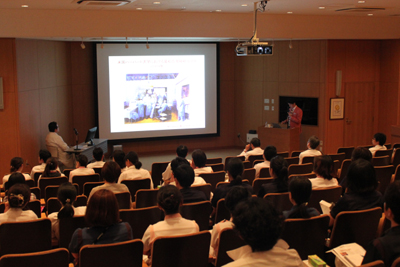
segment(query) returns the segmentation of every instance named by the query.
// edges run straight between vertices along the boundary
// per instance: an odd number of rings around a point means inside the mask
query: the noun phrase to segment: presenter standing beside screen
[[[299,132],[301,133],[301,124],[303,113],[303,112],[296,104],[294,100],[289,100],[288,102],[289,108],[288,115],[287,119],[281,122],[281,124],[288,124],[288,128],[299,128]]]
[[[64,164],[64,169],[65,167],[72,168],[73,166],[73,160],[72,156],[65,152],[69,147],[64,141],[62,137],[58,134],[59,131],[59,127],[57,123],[53,121],[49,123],[48,128],[49,128],[49,132],[47,136],[46,137],[46,144],[47,150],[51,153],[52,157],[56,157],[59,161],[60,162]]]

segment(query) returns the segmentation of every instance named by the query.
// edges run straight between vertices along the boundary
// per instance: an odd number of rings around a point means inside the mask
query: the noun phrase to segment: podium
[[[282,152],[287,151],[290,153],[295,150],[300,150],[300,135],[299,128],[284,129],[280,128],[267,128],[261,125],[258,129],[258,138],[260,139],[261,143],[264,148],[269,145],[275,146],[278,152]]]
[[[66,150],[67,153],[76,155],[81,154],[85,155],[89,160],[90,161],[91,160],[93,156],[92,154],[95,147],[99,147],[103,149],[104,155],[107,151],[107,139],[93,139],[94,146],[87,146],[86,143],[82,143],[78,145],[79,150],[78,148],[76,151],[75,146],[71,146],[70,148]]]

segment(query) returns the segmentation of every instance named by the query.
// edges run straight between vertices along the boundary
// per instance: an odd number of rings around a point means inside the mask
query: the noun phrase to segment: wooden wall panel
[[[346,41],[346,57],[345,61],[346,67],[346,77],[345,82],[374,82],[376,79],[377,71],[376,56],[379,52],[378,48],[379,42],[377,41],[360,41],[357,40],[353,41]]]
[[[55,42],[55,59],[57,63],[56,66],[56,85],[59,86],[64,86],[71,85],[71,47],[70,43],[64,42]]]
[[[240,81],[263,81],[264,71],[262,67],[263,65],[263,57],[250,56],[248,57],[236,57],[235,60],[235,80]]]
[[[322,42],[318,40],[319,41],[304,41],[298,42],[299,48],[299,82],[321,82],[321,74],[320,76],[321,70],[321,52],[320,54]]]
[[[44,88],[55,87],[57,83],[56,82],[56,61],[55,42],[43,41],[37,41],[37,45],[39,76],[39,88]]]
[[[292,41],[292,49],[289,48],[289,41],[283,41],[281,42],[276,42],[276,47],[275,51],[279,54],[279,82],[299,82],[299,49],[300,51],[299,41]]]
[[[18,75],[18,90],[19,92],[38,89],[39,87],[39,77],[37,45],[37,40],[20,39],[16,41],[17,61],[17,73],[20,73],[22,75]]]

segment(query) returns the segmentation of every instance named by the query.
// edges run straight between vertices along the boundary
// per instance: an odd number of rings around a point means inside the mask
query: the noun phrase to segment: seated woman
[[[86,211],[85,218],[88,228],[79,228],[74,232],[69,245],[69,250],[74,257],[77,263],[79,259],[79,252],[82,246],[90,244],[107,244],[127,241],[132,239],[132,231],[129,223],[124,222],[120,222],[118,202],[113,192],[103,189],[93,194],[91,200],[88,204]]]
[[[325,156],[321,156],[315,157],[314,162],[314,173],[316,174],[316,178],[314,178],[310,179],[310,180],[312,184],[312,189],[325,188],[331,187],[338,186],[338,182],[336,178],[333,178],[335,174],[334,173],[334,165],[333,161],[331,157],[327,155],[323,155]]]
[[[381,193],[376,190],[378,183],[374,168],[371,163],[363,159],[358,159],[350,164],[347,175],[347,184],[348,190],[338,201],[332,209],[330,213],[331,220],[329,225],[333,225],[335,217],[342,211],[352,211],[363,210],[383,206],[383,198]]]
[[[59,220],[65,218],[71,218],[74,216],[85,215],[86,210],[86,206],[77,207],[75,208],[72,203],[76,200],[77,192],[75,186],[68,182],[60,185],[57,194],[58,199],[62,205],[62,207],[59,212],[54,212],[48,215],[48,217],[52,223],[52,239],[56,242],[59,238]]]
[[[228,162],[227,172],[229,179],[229,184],[223,184],[219,186],[215,189],[213,198],[212,198],[211,202],[214,208],[216,208],[217,204],[220,199],[224,198],[231,189],[236,186],[240,186],[246,188],[252,195],[253,191],[253,187],[246,183],[242,183],[242,177],[244,169],[243,161],[239,158],[233,158]]]
[[[199,232],[199,227],[195,221],[185,219],[180,215],[179,209],[183,202],[183,199],[179,189],[177,187],[170,185],[166,185],[168,186],[161,187],[157,195],[157,199],[158,207],[163,211],[165,215],[164,220],[157,223],[148,227],[145,232],[142,239],[143,245],[143,254],[147,255],[151,255],[151,251],[152,245],[154,241],[157,237],[164,236],[172,236],[190,234]],[[150,256],[148,261],[147,259],[147,264],[151,264]]]
[[[23,163],[23,159],[20,157],[15,157],[11,159],[10,166],[10,174],[4,176],[2,182],[4,188],[4,185],[8,180],[11,174],[18,172],[18,173],[22,173],[24,165]],[[26,173],[23,173],[25,180],[30,180],[32,179],[30,175]]]
[[[115,150],[113,153],[112,157],[112,161],[117,163],[120,167],[121,171],[121,173],[125,171],[127,169],[125,163],[125,153],[121,150]]]
[[[290,218],[308,218],[320,215],[318,211],[314,208],[308,208],[307,203],[309,200],[311,195],[312,189],[311,183],[309,179],[305,177],[292,177],[289,186],[289,198],[293,206],[291,210],[287,211],[283,211],[283,215],[285,219]]]
[[[30,199],[31,192],[29,187],[25,184],[14,184],[7,192],[7,196],[8,202],[5,202],[6,206],[5,209],[5,213],[0,214],[0,224],[4,222],[9,222],[26,221],[38,219],[37,215],[31,210],[22,210],[28,203]]]
[[[14,185],[17,184],[26,184],[26,182],[25,178],[23,174],[18,172],[14,172],[16,173],[11,174],[8,180],[4,185],[4,188],[6,192]],[[36,196],[35,194],[31,192],[30,200],[34,200],[38,198]],[[3,202],[7,202],[8,200],[7,196],[6,195],[3,201]]]
[[[282,157],[281,156],[277,156],[273,158],[272,158],[270,163],[270,167],[269,171],[272,178],[274,178],[272,182],[267,184],[262,185],[262,186],[258,194],[258,197],[263,198],[266,194],[271,193],[281,193],[288,192],[288,164],[286,160]]]
[[[46,166],[44,172],[39,176],[39,180],[43,177],[47,177],[45,178],[52,177],[57,177],[66,176],[60,172],[58,166],[58,161],[56,158],[52,157],[49,157],[46,162]]]

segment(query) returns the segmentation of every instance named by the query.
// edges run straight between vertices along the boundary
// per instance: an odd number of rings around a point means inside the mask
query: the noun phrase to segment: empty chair
[[[242,177],[243,180],[248,180],[250,184],[252,184],[255,178],[256,172],[257,171],[253,168],[248,168],[250,169],[244,169]]]
[[[393,165],[390,165],[386,166],[374,166],[374,167],[376,174],[377,179],[379,182],[378,189],[376,190],[380,191],[383,196],[385,192],[387,187],[390,183],[392,179],[392,173],[394,172],[394,168]]]
[[[222,221],[223,220],[230,220],[230,213],[228,209],[225,205],[225,198],[218,200],[216,208],[215,216],[215,220],[214,223],[216,224]]]
[[[285,157],[283,158],[289,157],[289,152],[287,151],[283,151],[285,152],[277,152],[277,156],[278,156]]]
[[[137,191],[141,189],[150,189],[151,181],[149,178],[145,178],[147,179],[129,180],[124,180],[120,183],[123,184],[125,184],[128,188],[133,202],[135,202],[135,196]]]
[[[166,169],[168,165],[171,162],[156,162],[152,164],[151,169],[151,175],[154,186],[155,186],[159,185],[162,180],[162,174]]]
[[[372,158],[372,162],[373,166],[386,166],[390,164],[390,157],[388,156],[383,156],[381,157],[374,157]]]
[[[266,194],[264,197],[265,200],[271,202],[271,203],[276,209],[280,213],[284,211],[289,210],[291,209],[293,205],[292,204],[290,201],[289,197],[289,193],[288,192],[286,193],[274,193]]]
[[[223,163],[222,162],[222,158],[220,157],[216,157],[218,158],[207,158],[206,163],[206,165],[215,164]]]
[[[331,157],[333,161],[338,160],[340,164],[341,167],[342,163],[346,158],[346,154],[344,153],[338,153],[336,154],[326,154]]]
[[[244,168],[247,169],[252,168],[252,164],[248,161],[243,161]]]
[[[41,218],[41,205],[40,200],[36,199],[34,200],[30,200],[27,205],[26,208],[27,209],[31,210],[36,214],[38,218]]]
[[[102,181],[98,182],[89,182],[85,183],[83,188],[83,192],[85,196],[89,197],[90,193],[93,188],[104,184],[104,182]]]
[[[141,189],[136,192],[135,200],[136,198],[135,207],[138,208],[143,208],[148,207],[157,206],[157,197],[158,189]]]
[[[75,216],[71,218],[64,218],[59,220],[59,247],[66,248],[68,248],[69,244],[70,244],[71,238],[76,229],[81,228],[83,228],[87,226],[85,220],[85,216]]]
[[[191,188],[195,190],[203,191],[206,196],[208,200],[210,200],[211,194],[211,188],[212,188],[211,184],[207,183],[208,184],[198,185],[192,185]]]
[[[293,164],[298,164],[299,160],[299,158],[297,157],[288,157],[284,159],[287,161],[287,162],[289,166]]]
[[[183,204],[180,209],[180,212],[183,218],[191,220],[195,220],[199,227],[200,231],[209,229],[209,218],[213,209],[210,201],[203,201],[201,202]]]
[[[154,224],[162,220],[163,214],[161,210],[157,207],[145,207],[147,208],[131,209],[120,209],[120,219],[124,222],[128,222],[132,227],[132,231],[133,239],[139,238],[140,239],[143,237],[144,233],[149,225]]]
[[[299,157],[300,153],[304,151],[302,150],[298,150],[296,151],[292,151],[290,157]]]
[[[338,148],[337,152],[337,154],[344,153],[345,153],[345,159],[351,159],[351,158],[353,151],[356,148],[353,146],[349,147],[342,147]]]
[[[388,149],[386,150],[377,150],[374,155],[374,157],[376,157],[389,156],[391,159],[393,152],[393,151]]]
[[[271,177],[269,170],[269,168],[262,168],[260,171],[259,178],[267,178]]]
[[[260,155],[250,155],[248,158],[248,160],[251,164],[252,167],[254,162],[256,160],[263,160],[263,156],[262,154]]]
[[[90,182],[99,182],[100,180],[100,175],[95,173],[96,174],[84,175],[74,175],[72,178],[72,183],[80,185],[79,186],[78,195],[82,195],[83,193],[83,188],[85,183]]]
[[[43,170],[42,172],[35,172],[34,177],[32,177],[35,182],[36,186],[38,185],[38,181],[39,177],[43,174]]]
[[[219,243],[216,258],[215,267],[219,267],[233,261],[227,254],[226,252],[240,247],[246,245],[246,244],[243,239],[240,238],[233,229],[226,228],[221,231],[219,239]]]
[[[115,193],[116,198],[117,198],[119,209],[130,209],[131,207],[131,196],[129,192],[122,192],[120,193]]]
[[[295,164],[289,165],[288,171],[289,175],[296,174],[302,174],[311,173],[313,170],[313,163],[308,163],[304,164]]]
[[[302,163],[302,164],[311,163],[315,162],[314,161],[315,156],[305,156],[304,158],[303,156]]]
[[[43,177],[39,180],[39,189],[40,187],[41,194],[40,198],[45,198],[45,189],[47,186],[54,185],[60,185],[63,183],[64,183],[68,182],[68,178],[64,176],[60,177],[55,177],[51,178]]]
[[[253,185],[253,191],[255,195],[258,195],[258,193],[260,190],[263,184],[272,183],[273,179],[274,178],[256,178],[253,182],[252,187]],[[267,169],[269,169],[268,167]]]
[[[226,181],[225,180],[225,172],[223,171],[219,171],[221,172],[205,173],[201,173],[199,176],[203,178],[206,182],[207,183],[211,184],[212,188],[212,191],[214,191],[218,182]]]
[[[323,189],[313,189],[308,203],[308,206],[317,209],[321,214],[322,212],[319,202],[322,200],[324,200],[330,203],[336,203],[339,199],[342,193],[342,187],[340,186],[334,186],[336,187],[332,187]]]
[[[215,164],[208,164],[205,166],[211,167],[214,173],[215,172],[224,171],[224,167],[223,163],[217,163]]]
[[[29,253],[15,254],[11,254],[5,255],[0,258],[0,267],[30,266],[31,267],[51,267],[55,266],[60,267],[69,267],[69,251],[64,248],[58,248],[56,249],[48,250],[39,252]]]

